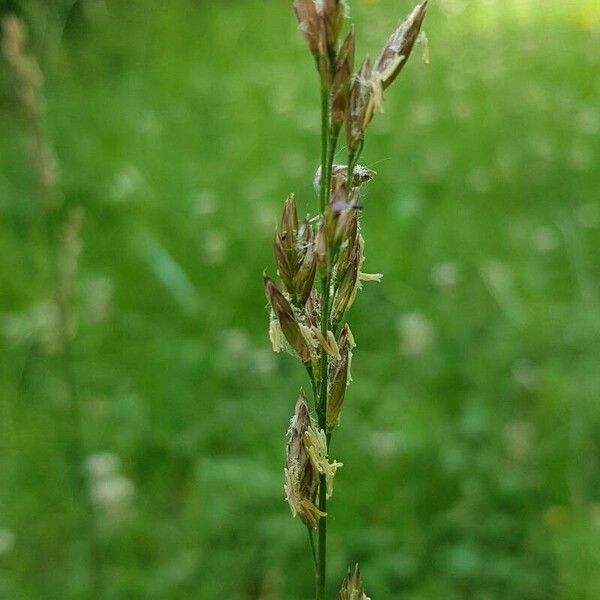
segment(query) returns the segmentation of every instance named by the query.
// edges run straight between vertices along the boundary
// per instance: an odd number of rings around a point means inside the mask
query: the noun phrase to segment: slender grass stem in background
[[[15,75],[19,89],[19,96],[29,124],[32,161],[38,181],[41,208],[45,223],[48,260],[57,319],[57,328],[62,376],[67,398],[67,413],[68,429],[66,443],[69,467],[74,493],[81,503],[85,516],[82,527],[87,533],[90,556],[89,560],[94,598],[105,598],[105,590],[103,564],[95,510],[88,492],[83,472],[85,453],[83,422],[72,347],[73,323],[71,301],[80,247],[80,232],[82,220],[82,210],[78,208],[71,210],[63,223],[62,196],[58,183],[53,150],[45,136],[43,118],[44,113],[43,78],[36,59],[26,51],[27,37],[25,27],[16,16],[6,16],[3,20],[3,48],[4,54]]]
[[[380,281],[381,275],[362,272],[364,241],[360,231],[360,186],[374,176],[373,171],[357,165],[364,143],[365,131],[375,112],[383,110],[383,93],[403,68],[418,37],[428,4],[422,1],[392,33],[372,67],[368,57],[354,74],[355,37],[352,27],[340,45],[339,40],[346,9],[344,0],[293,0],[294,10],[315,62],[320,80],[321,102],[321,133],[320,166],[317,173],[319,204],[319,214],[299,224],[294,195],[286,200],[279,229],[274,236],[274,253],[283,292],[265,272],[264,277],[265,290],[271,309],[269,333],[275,352],[285,349],[304,364],[308,372],[314,400],[310,407],[301,388],[290,428],[286,456],[284,490],[293,515],[301,518],[309,529],[309,540],[315,566],[315,600],[327,598],[327,535],[328,499],[333,492],[333,478],[341,463],[330,460],[329,447],[351,377],[350,366],[355,341],[345,318],[363,281]],[[348,572],[340,591],[341,600],[366,600],[361,575],[357,566]],[[333,165],[338,136],[345,123],[348,165]],[[312,529],[316,529],[318,537],[316,555]],[[316,270],[320,273],[320,289],[315,288]]]

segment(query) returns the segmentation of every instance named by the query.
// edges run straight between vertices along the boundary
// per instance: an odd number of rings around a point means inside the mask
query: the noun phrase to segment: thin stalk
[[[325,211],[329,191],[327,182],[328,176],[328,149],[329,115],[329,86],[322,84],[321,89],[321,167],[320,190],[320,211],[322,215]]]
[[[319,519],[318,534],[318,560],[316,580],[317,584],[317,600],[325,600],[326,570],[326,546],[327,524],[327,517],[322,517]],[[326,481],[324,475],[320,475],[319,492],[319,509],[325,513],[327,505],[326,490]]]
[[[336,149],[337,141],[337,135],[332,133],[329,139],[329,146],[328,159],[327,163],[329,171],[328,172],[328,176],[327,181],[328,187],[331,187],[332,167],[334,159]]]
[[[329,198],[331,183],[331,173],[337,140],[337,136],[330,133],[330,123],[329,86],[322,86],[321,95],[321,165],[320,198],[321,215],[324,214]],[[318,545],[316,579],[316,600],[325,600],[326,570],[327,527],[327,517],[321,517],[318,523]],[[317,412],[319,428],[327,433],[328,360],[326,352],[322,351],[320,358],[320,382]],[[325,338],[329,329],[331,298],[331,266],[328,259],[326,273],[321,279],[321,332]],[[327,513],[326,475],[320,475],[319,482],[319,496],[318,500],[319,508],[323,513]]]
[[[347,170],[347,187],[349,193],[352,187],[352,181],[354,168],[358,161],[362,152],[365,140],[361,139],[358,144],[355,150],[349,151],[348,155]]]
[[[57,232],[58,210],[62,202],[62,195],[56,176],[54,153],[44,130],[44,102],[42,81],[35,56],[28,54],[25,46],[26,30],[17,17],[8,16],[3,19],[4,43],[4,53],[16,77],[21,104],[28,119],[31,148],[31,156],[38,182],[41,209],[44,217],[54,298],[58,315],[58,331],[61,341],[61,362],[62,374],[68,397],[68,453],[75,493],[85,506],[86,513],[84,527],[89,540],[90,562],[95,598],[104,598],[104,582],[95,514],[81,472],[84,453],[82,418],[75,373],[69,329],[70,305],[68,294],[68,286],[63,279],[60,263],[60,237]]]
[[[313,393],[314,405],[317,406],[318,393],[318,389],[317,382],[315,378],[313,367],[311,363],[305,365],[308,373],[311,384],[311,388]]]
[[[317,584],[317,600],[325,600],[326,560],[327,517],[320,517],[318,524],[318,543],[319,549],[318,553]],[[321,350],[321,379],[318,418],[320,428],[327,433],[327,425],[326,421],[327,411],[328,379],[328,360],[326,352]],[[323,335],[327,335],[329,316],[330,294],[330,275],[328,270],[327,275],[322,278],[322,293],[323,299],[322,304],[321,327]],[[327,513],[326,479],[324,473],[319,476],[319,508],[323,513]]]
[[[308,524],[306,525],[312,554],[313,562],[315,570],[317,569],[318,565],[316,548],[314,539],[313,528]]]
[[[58,316],[58,327],[61,344],[61,365],[68,401],[70,471],[75,495],[79,497],[85,511],[84,527],[87,531],[90,556],[90,569],[92,577],[92,584],[95,596],[100,599],[105,597],[103,560],[100,544],[95,510],[86,488],[86,483],[82,471],[85,454],[82,412],[74,364],[72,343],[69,329],[70,317],[70,306],[59,265],[59,238],[56,232],[51,205],[46,205],[44,211],[54,287],[54,293]]]
[[[353,174],[356,158],[356,151],[350,151],[348,155],[347,168],[347,173],[346,188],[349,195],[352,190],[352,186]]]

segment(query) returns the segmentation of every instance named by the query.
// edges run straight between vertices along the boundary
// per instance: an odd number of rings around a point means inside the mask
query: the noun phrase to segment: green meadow
[[[89,515],[74,485],[73,468],[82,476],[94,506],[106,599],[307,600],[314,590],[306,532],[284,501],[283,468],[286,433],[299,387],[309,382],[290,356],[271,352],[262,271],[275,275],[271,239],[286,195],[295,191],[300,213],[316,212],[318,200],[312,184],[319,157],[319,83],[288,0],[78,0],[11,0],[0,4],[21,14],[45,76],[46,133],[54,148],[64,201],[59,220],[77,205],[85,210],[73,308],[73,363],[80,399],[84,460],[73,466],[69,407],[57,336],[50,251],[27,139],[27,124],[7,62],[0,62],[0,598],[8,600],[96,599],[89,547]],[[600,11],[595,1],[439,0],[432,3],[424,26],[430,45],[430,65],[415,51],[370,127],[361,163],[377,171],[362,200],[367,271],[384,273],[382,283],[365,285],[349,317],[356,342],[350,386],[331,454],[342,463],[329,509],[328,589],[333,600],[348,566],[359,561],[368,593],[374,600],[596,600],[600,592]],[[413,6],[408,0],[351,0],[358,41],[357,56],[376,56],[393,27]],[[347,160],[342,145],[335,161]]]

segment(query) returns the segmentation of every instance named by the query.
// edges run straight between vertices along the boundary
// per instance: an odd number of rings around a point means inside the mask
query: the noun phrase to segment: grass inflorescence
[[[367,56],[355,72],[355,33],[352,27],[340,43],[347,6],[343,0],[295,0],[293,4],[298,22],[315,62],[321,93],[321,162],[315,178],[319,199],[319,213],[299,221],[295,197],[291,194],[285,202],[280,225],[274,236],[273,249],[282,289],[265,273],[264,286],[271,309],[269,332],[275,352],[285,349],[303,364],[308,374],[313,395],[310,407],[301,388],[290,430],[286,456],[284,489],[293,516],[299,516],[309,530],[309,539],[315,565],[316,600],[326,598],[326,576],[328,499],[332,496],[334,475],[343,464],[329,458],[329,448],[333,432],[338,425],[347,387],[352,380],[350,369],[355,341],[347,321],[347,314],[364,282],[381,280],[382,275],[363,272],[365,242],[360,228],[361,186],[373,177],[374,171],[358,165],[368,127],[375,113],[383,110],[383,93],[399,75],[419,38],[428,1],[419,3],[391,34],[374,63]],[[365,599],[360,571],[356,568],[344,581],[340,598]],[[345,125],[347,157],[346,165],[333,165],[340,132]],[[316,550],[312,529],[317,531]]]

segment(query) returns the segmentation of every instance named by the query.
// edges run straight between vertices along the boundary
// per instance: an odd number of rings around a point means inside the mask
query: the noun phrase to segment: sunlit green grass
[[[434,3],[426,24],[432,64],[421,64],[417,50],[374,122],[362,161],[379,172],[366,194],[363,224],[368,270],[384,272],[384,281],[361,292],[350,319],[358,346],[341,427],[333,442],[333,455],[342,462],[331,507],[329,575],[331,599],[348,565],[359,560],[372,598],[591,599],[600,596],[600,309],[599,40],[590,5],[582,2],[577,11],[511,12],[503,2]],[[253,0],[198,2],[179,0],[167,4],[107,2],[107,10],[68,19],[58,48],[39,20],[32,22],[47,74],[48,130],[57,150],[66,202],[86,207],[78,301],[77,371],[84,404],[87,454],[113,452],[136,492],[118,510],[102,512],[102,535],[110,598],[303,599],[310,597],[313,583],[306,534],[284,503],[282,470],[285,435],[298,387],[306,383],[289,357],[271,354],[261,274],[266,267],[272,274],[271,235],[284,197],[294,190],[303,213],[317,206],[312,181],[318,158],[318,84],[288,3]],[[0,529],[15,536],[0,557],[0,598],[89,598],[85,540],[69,483],[64,441],[65,403],[56,357],[31,322],[43,323],[50,290],[47,253],[24,136],[24,124],[3,62],[0,93]],[[361,53],[374,54],[409,1],[352,2]]]

